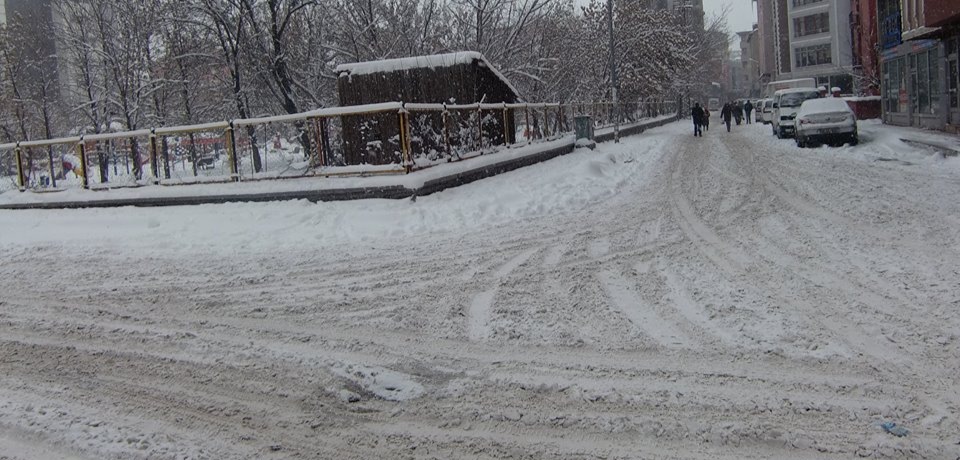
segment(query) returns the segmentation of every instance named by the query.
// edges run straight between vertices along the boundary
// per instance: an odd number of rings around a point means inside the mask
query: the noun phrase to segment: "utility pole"
[[[619,112],[618,89],[618,78],[615,57],[615,47],[613,21],[613,0],[607,0],[609,40],[611,84],[614,124],[614,142],[619,144]]]

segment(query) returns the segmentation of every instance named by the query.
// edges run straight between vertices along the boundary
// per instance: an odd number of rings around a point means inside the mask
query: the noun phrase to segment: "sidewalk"
[[[564,155],[573,151],[575,139],[572,134],[558,139],[535,144],[518,146],[458,162],[442,164],[403,175],[356,177],[275,179],[226,183],[182,185],[154,185],[135,188],[122,188],[107,190],[96,190],[73,189],[55,192],[26,192],[10,191],[0,194],[0,209],[46,209],[137,206],[145,207],[211,204],[234,202],[257,202],[305,199],[313,202],[364,199],[399,199],[430,194]],[[665,116],[621,127],[621,136],[637,133],[675,121],[676,116]],[[613,128],[598,129],[595,136],[599,143],[613,138]]]
[[[909,143],[918,144],[937,150],[942,154],[946,156],[956,156],[960,155],[960,136],[947,133],[940,131],[928,130],[916,128],[882,124],[879,121],[869,120],[869,123],[861,122],[861,126],[865,126],[872,131],[881,129],[885,132],[892,134],[902,141]]]

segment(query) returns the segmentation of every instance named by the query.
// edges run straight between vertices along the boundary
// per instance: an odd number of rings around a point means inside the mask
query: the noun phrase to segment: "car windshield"
[[[810,91],[808,92],[804,92],[788,93],[781,95],[780,103],[780,107],[798,107],[806,100],[819,98],[819,93],[815,91]]]

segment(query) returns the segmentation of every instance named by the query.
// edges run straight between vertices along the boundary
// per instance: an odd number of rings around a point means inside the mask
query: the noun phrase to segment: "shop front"
[[[934,38],[908,41],[886,50],[881,55],[882,98],[885,123],[904,126],[913,126],[932,129],[944,129],[947,122],[948,102],[944,89],[944,70],[943,59],[945,55],[943,42]]]

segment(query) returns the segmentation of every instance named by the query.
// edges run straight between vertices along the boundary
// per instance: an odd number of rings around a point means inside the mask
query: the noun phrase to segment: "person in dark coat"
[[[710,118],[711,114],[707,106],[703,106],[704,115],[703,120],[703,126],[707,132],[708,130],[709,132]]]
[[[751,102],[751,101],[748,100],[744,105],[745,116],[747,125],[748,124],[752,124],[752,118],[751,114],[752,114],[754,108]]]
[[[695,105],[692,109],[692,115],[694,126],[694,133],[695,137],[702,137],[702,127],[704,116],[704,111],[699,103],[695,103]]]
[[[743,116],[743,108],[740,102],[734,102],[732,106],[733,111],[733,115],[736,122],[736,125],[740,126]]]
[[[725,103],[721,110],[720,116],[722,120],[725,124],[728,132],[730,132],[731,128],[731,121],[733,117],[733,107],[731,103]]]

